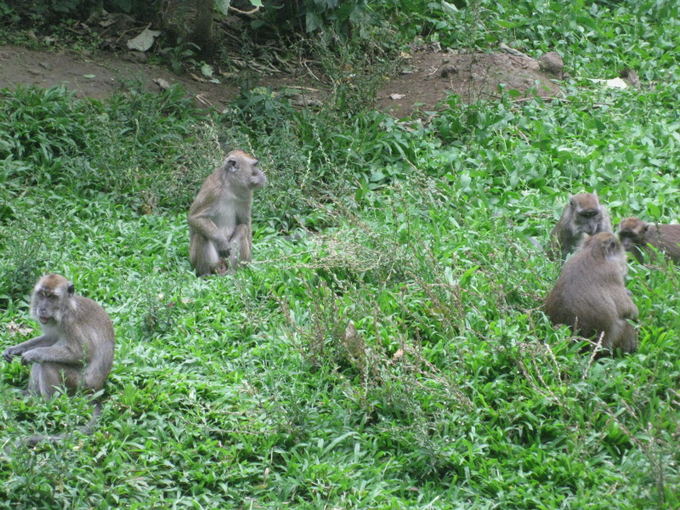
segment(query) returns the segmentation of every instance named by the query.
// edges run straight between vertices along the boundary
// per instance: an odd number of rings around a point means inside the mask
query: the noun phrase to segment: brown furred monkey
[[[228,154],[223,164],[207,177],[189,210],[188,219],[190,234],[190,261],[199,276],[211,274],[223,274],[228,270],[234,272],[241,262],[247,262],[251,260],[252,244],[251,211],[253,190],[263,187],[267,181],[265,174],[259,167],[259,161],[249,154],[240,150],[234,150]]]
[[[103,386],[112,367],[115,341],[112,322],[101,306],[92,300],[75,294],[73,284],[59,274],[48,274],[39,279],[33,291],[31,302],[31,315],[40,322],[43,332],[40,336],[6,349],[2,355],[10,363],[15,356],[20,356],[24,364],[32,364],[28,390],[49,399],[59,387],[64,386],[71,394],[79,388],[98,392]]]
[[[61,386],[71,394],[80,389],[95,392],[103,388],[112,366],[115,344],[113,325],[109,317],[102,307],[93,300],[74,294],[74,285],[60,274],[49,274],[40,278],[33,290],[30,309],[32,317],[41,323],[42,335],[6,349],[2,355],[8,363],[20,355],[23,364],[32,364],[28,390],[49,400]],[[93,416],[88,425],[80,431],[86,434],[91,434],[101,411],[100,404],[95,404]],[[51,436],[33,436],[27,440],[31,445],[43,440],[62,440],[66,435]]]
[[[580,193],[571,196],[561,215],[560,219],[551,232],[551,238],[550,247],[548,251],[549,257],[553,260],[560,258],[564,260],[578,245],[584,234],[592,235],[602,232],[613,232],[609,215],[605,207],[601,205],[596,193]]]
[[[629,217],[622,220],[618,228],[618,234],[625,250],[631,252],[639,262],[643,262],[645,252],[650,254],[649,245],[650,245],[666,255],[670,259],[677,263],[680,263],[680,224],[651,224],[643,221],[635,217]]]
[[[627,269],[625,252],[621,243],[614,234],[603,232],[587,238],[581,248],[565,262],[558,280],[544,302],[543,309],[554,324],[563,324],[571,327],[574,332],[589,338],[602,336],[602,346],[609,351],[620,350],[627,353],[636,351],[638,345],[637,332],[626,319],[637,319],[638,310],[625,287],[624,279]]]

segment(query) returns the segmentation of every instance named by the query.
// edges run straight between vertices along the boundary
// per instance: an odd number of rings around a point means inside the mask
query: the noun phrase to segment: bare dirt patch
[[[421,51],[407,57],[401,74],[385,84],[378,93],[377,102],[379,108],[399,118],[408,116],[418,110],[425,111],[436,110],[438,104],[452,94],[457,94],[463,101],[468,103],[483,99],[498,99],[501,95],[501,85],[507,90],[516,90],[521,98],[536,94],[543,97],[551,97],[559,94],[560,89],[552,80],[552,76],[542,71],[538,61],[525,55],[517,55],[506,53],[465,53],[425,52]]]
[[[522,98],[534,94],[544,97],[557,95],[560,89],[540,67],[539,62],[527,56],[504,53],[449,53],[437,51],[415,51],[405,58],[401,74],[387,81],[379,90],[376,100],[376,107],[401,119],[418,111],[430,111],[445,107],[440,103],[451,94],[458,94],[464,102],[500,98],[500,85],[507,90],[517,90]],[[160,66],[132,61],[133,59],[102,52],[89,56],[69,51],[53,52],[33,50],[14,46],[0,46],[0,88],[13,89],[20,85],[46,88],[62,85],[74,91],[76,96],[104,99],[136,82],[146,91],[159,92],[162,88],[159,84],[180,84],[200,106],[223,110],[239,93],[238,78],[219,75],[220,83],[212,83],[195,76],[187,75],[179,76]],[[261,74],[253,84],[274,89],[297,87],[303,94],[293,103],[299,106],[318,104],[327,94],[327,88],[303,70],[299,75],[285,74]]]
[[[189,77],[175,75],[170,71],[159,66],[129,61],[111,54],[99,54],[88,56],[68,51],[60,52],[37,51],[13,46],[0,46],[0,88],[13,89],[20,85],[46,88],[61,85],[74,91],[76,96],[100,99],[106,98],[125,88],[126,83],[137,82],[146,90],[159,92],[161,88],[154,80],[162,79],[169,84],[181,84],[200,104],[221,108],[238,94],[238,88],[224,84],[218,84],[197,81]]]

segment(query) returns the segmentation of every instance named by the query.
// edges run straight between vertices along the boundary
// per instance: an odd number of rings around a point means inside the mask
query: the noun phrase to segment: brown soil
[[[539,69],[538,62],[528,57],[504,53],[488,54],[475,53],[461,54],[427,51],[417,51],[404,58],[405,63],[402,74],[386,82],[378,93],[376,104],[378,108],[400,118],[419,110],[426,111],[434,110],[451,93],[457,94],[466,102],[499,97],[499,85],[505,84],[506,89],[514,89],[524,96],[532,88],[541,96],[554,96],[560,89]],[[219,76],[220,83],[211,83],[195,75],[178,76],[163,67],[134,61],[138,56],[120,57],[113,54],[99,53],[94,56],[87,56],[69,51],[55,52],[40,51],[11,46],[0,46],[0,88],[13,89],[19,85],[31,85],[45,88],[60,85],[72,89],[77,97],[105,98],[122,89],[131,81],[140,83],[147,91],[158,91],[166,84],[181,84],[199,104],[221,110],[237,96],[239,89],[234,76]],[[281,74],[261,76],[257,84],[277,88],[298,86],[302,96],[293,102],[300,105],[317,103],[323,96],[324,85],[314,80],[307,74],[295,76]]]
[[[182,84],[186,89],[199,103],[220,108],[236,96],[238,89],[232,86],[197,81],[190,77],[174,75],[171,71],[158,66],[130,61],[111,54],[99,54],[90,57],[67,51],[54,53],[11,46],[0,46],[0,88],[13,89],[20,85],[31,85],[45,88],[62,85],[74,91],[77,97],[105,98],[125,88],[125,82],[139,82],[145,90],[160,91],[161,87],[153,81],[159,79],[164,80],[169,84]]]
[[[539,69],[539,63],[530,57],[505,53],[466,53],[454,54],[438,52],[417,52],[407,59],[400,75],[386,83],[379,93],[377,100],[379,108],[399,118],[407,116],[417,110],[428,111],[437,109],[437,105],[451,94],[457,94],[462,101],[470,103],[482,99],[498,99],[501,95],[501,88],[518,91],[520,97],[526,97],[535,93],[542,97],[551,97],[559,94],[560,88],[552,81],[550,76]]]

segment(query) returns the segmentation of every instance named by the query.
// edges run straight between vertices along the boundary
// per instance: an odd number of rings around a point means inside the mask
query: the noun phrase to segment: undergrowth
[[[499,19],[512,24],[512,37],[541,47],[554,36],[536,27],[562,16],[564,45],[581,68],[614,73],[620,62],[659,57],[644,64],[650,84],[641,90],[602,90],[571,80],[562,100],[463,104],[454,99],[432,120],[401,123],[374,111],[347,109],[341,100],[315,113],[294,110],[282,99],[249,91],[224,114],[197,112],[175,88],[155,96],[132,89],[104,102],[78,100],[62,89],[1,91],[0,114],[0,325],[3,349],[38,334],[38,325],[29,318],[27,301],[33,282],[44,271],[60,272],[72,279],[78,292],[103,304],[115,322],[117,357],[106,389],[100,424],[91,438],[77,434],[60,444],[20,445],[19,438],[36,433],[56,433],[85,424],[91,411],[85,395],[45,402],[19,394],[29,374],[18,362],[0,365],[0,508],[182,507],[199,508],[677,508],[679,476],[677,454],[680,307],[678,267],[661,260],[645,266],[631,260],[627,285],[640,311],[640,351],[630,356],[594,360],[566,328],[553,328],[538,308],[560,271],[541,249],[569,193],[594,189],[616,220],[630,214],[665,223],[678,222],[680,132],[677,111],[678,67],[663,50],[671,18],[658,27],[645,21],[674,6],[661,3],[597,2],[568,7],[555,1],[534,3],[535,23],[529,23],[529,3],[480,3],[478,21],[485,37],[498,41]],[[189,265],[186,211],[201,182],[231,147],[242,147],[259,157],[271,183],[254,197],[254,263],[232,277],[196,279]],[[405,33],[454,41],[458,25],[442,23],[455,10],[426,9],[407,23],[404,16],[423,3],[402,1],[391,14]],[[591,17],[602,10],[630,20],[617,31],[596,30],[610,48],[599,64],[591,62],[593,47],[578,48]],[[656,45],[627,46],[642,32]]]

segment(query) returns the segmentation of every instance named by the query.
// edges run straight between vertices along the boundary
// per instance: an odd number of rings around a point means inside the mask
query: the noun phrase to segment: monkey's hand
[[[217,251],[221,258],[222,257],[228,257],[230,252],[230,244],[229,240],[225,237],[225,238],[221,239],[216,243],[216,247]]]
[[[629,319],[636,320],[639,316],[639,312],[637,306],[633,303],[631,301],[630,308],[624,312],[624,318]]]
[[[14,357],[21,355],[21,350],[19,349],[15,346],[16,347],[10,347],[6,349],[3,353],[3,356],[6,361],[11,363]]]
[[[21,358],[22,364],[27,365],[31,363],[43,361],[42,356],[40,354],[39,349],[31,349],[21,354]]]

